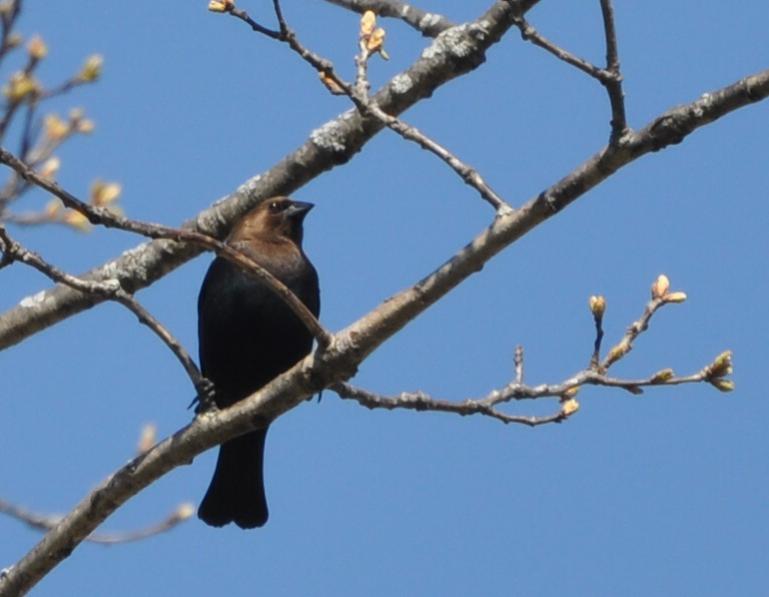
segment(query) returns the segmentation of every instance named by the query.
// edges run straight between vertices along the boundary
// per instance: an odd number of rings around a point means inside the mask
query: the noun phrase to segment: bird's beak
[[[285,215],[291,218],[299,217],[302,218],[314,207],[314,204],[306,202],[296,201],[292,201],[291,205],[284,211]]]

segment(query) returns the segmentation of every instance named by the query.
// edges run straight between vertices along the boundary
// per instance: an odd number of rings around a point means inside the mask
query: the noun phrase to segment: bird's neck
[[[228,243],[250,257],[260,265],[280,277],[280,271],[285,270],[293,270],[306,259],[300,245],[285,237],[279,236],[271,236],[267,237],[254,237],[247,239],[241,239]]]

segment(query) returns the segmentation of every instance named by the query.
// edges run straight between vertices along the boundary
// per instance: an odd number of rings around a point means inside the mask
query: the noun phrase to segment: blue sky
[[[724,395],[705,385],[650,391],[640,397],[605,389],[583,389],[580,412],[565,424],[535,429],[508,427],[489,419],[425,413],[370,411],[329,394],[290,412],[271,427],[266,456],[266,480],[271,519],[261,531],[214,530],[193,519],[167,535],[109,549],[84,544],[33,591],[34,595],[511,595],[759,595],[769,583],[769,466],[766,456],[767,256],[769,102],[736,112],[675,146],[632,164],[513,246],[379,350],[362,367],[354,383],[384,394],[419,389],[450,399],[480,396],[510,380],[513,347],[524,344],[528,382],[558,381],[585,366],[593,343],[587,296],[600,292],[608,298],[607,341],[617,338],[643,308],[651,281],[663,271],[690,301],[664,309],[616,373],[640,377],[665,367],[693,373],[724,349],[734,349],[736,392]],[[51,49],[40,75],[51,83],[76,70],[87,54],[105,55],[104,79],[55,103],[58,112],[82,105],[98,124],[94,137],[74,140],[62,152],[61,184],[82,197],[97,176],[124,184],[123,206],[129,216],[176,226],[296,148],[315,128],[349,107],[346,99],[329,96],[310,69],[280,45],[250,32],[241,22],[206,12],[206,2],[53,3],[28,0],[20,31],[42,34]],[[189,422],[192,388],[171,354],[118,305],[102,305],[3,352],[0,362],[0,496],[40,512],[65,512],[102,479],[132,456],[140,427],[154,421],[163,437]],[[323,324],[338,330],[439,265],[489,222],[488,206],[436,158],[385,130],[350,162],[303,187],[294,197],[318,204],[306,222],[306,249],[321,274]],[[608,136],[609,104],[600,85],[511,34],[489,52],[483,68],[449,84],[403,117],[480,169],[494,189],[518,205],[567,173],[601,147]],[[630,126],[639,127],[661,112],[767,66],[766,5],[752,0],[730,7],[684,0],[615,3]],[[173,472],[107,520],[103,531],[139,528],[162,518],[181,502],[201,499],[214,467],[213,451]],[[69,271],[85,271],[140,241],[127,233],[42,228],[12,231],[19,239]],[[351,77],[358,17],[328,4],[286,2],[286,16],[303,41]],[[195,301],[210,256],[201,256],[137,296],[196,354]],[[528,17],[548,38],[597,63],[604,55],[598,2],[543,1]],[[412,63],[427,42],[398,21],[385,21],[390,62],[372,61],[374,87]],[[17,265],[2,270],[1,310],[49,284],[37,273]],[[0,567],[19,559],[40,537],[11,518],[0,518]],[[487,2],[421,2],[457,21],[480,15]],[[238,2],[267,23],[269,2]],[[545,414],[554,404],[523,404],[516,412]],[[41,194],[26,197],[23,207],[36,208],[48,200]]]

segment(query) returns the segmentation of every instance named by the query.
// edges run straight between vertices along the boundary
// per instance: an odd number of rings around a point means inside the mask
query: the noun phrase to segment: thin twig
[[[33,142],[33,125],[35,118],[37,108],[39,105],[39,101],[30,101],[27,106],[27,109],[25,113],[23,129],[21,135],[19,154],[22,160],[26,161]]]
[[[3,139],[14,117],[22,105],[37,102],[40,91],[39,88],[31,91],[28,95],[20,99],[18,98],[10,99],[2,118],[0,120],[0,142]],[[29,53],[26,65],[25,65],[21,72],[27,77],[31,77],[36,68],[40,62],[39,58]],[[5,16],[3,16],[3,22],[5,23]]]
[[[146,326],[161,339],[181,363],[194,386],[201,401],[209,396],[213,388],[212,383],[203,376],[191,356],[177,339],[129,293],[122,288],[117,280],[110,280],[102,282],[86,281],[63,271],[49,263],[38,254],[25,248],[9,236],[5,228],[0,224],[0,237],[4,258],[21,262],[34,268],[55,282],[62,283],[83,293],[99,295],[123,305],[136,315],[140,322]]]
[[[658,309],[669,302],[663,297],[653,298],[647,303],[641,316],[629,326],[620,341],[611,348],[606,356],[600,364],[599,370],[605,371],[631,351],[634,343],[640,334],[647,330],[651,319]]]
[[[188,352],[170,331],[130,294],[119,287],[116,291],[113,300],[123,305],[136,315],[140,323],[146,326],[155,333],[166,346],[171,350],[183,367],[194,386],[197,393],[197,397],[203,404],[209,398],[214,390],[213,383],[202,375],[196,364]]]
[[[93,533],[84,540],[92,543],[110,545],[137,541],[169,531],[191,517],[195,509],[189,504],[182,504],[161,521],[145,528],[126,532],[100,533]],[[37,530],[48,531],[57,526],[63,517],[59,515],[44,515],[33,512],[0,498],[0,512],[12,517]]]
[[[508,0],[513,10],[519,11],[513,16],[513,22],[520,30],[522,38],[542,48],[557,58],[584,72],[599,81],[607,91],[612,112],[610,146],[614,147],[625,139],[629,130],[627,124],[618,49],[613,6],[611,0],[600,0],[603,19],[606,48],[606,68],[600,68],[586,60],[571,53],[544,37],[525,19],[518,9],[518,3]]]
[[[590,297],[589,303],[591,312],[593,316],[595,328],[595,337],[593,345],[593,352],[590,361],[590,369],[597,370],[600,366],[600,356],[602,341],[604,337],[604,332],[602,324],[606,306],[606,301],[604,297],[595,295]]]
[[[265,35],[270,38],[280,40],[282,36],[281,32],[270,29],[260,24],[250,17],[246,11],[239,9],[232,4],[228,6],[228,12],[234,16],[238,17],[246,23],[256,32]]]
[[[22,4],[22,0],[12,0],[9,10],[3,12],[0,19],[0,63],[6,57],[11,50],[15,49],[19,45],[11,43],[11,36],[13,32],[13,28],[21,10]]]
[[[37,97],[34,101],[30,101],[22,141],[22,146],[17,159],[31,169],[36,170],[55,154],[53,153],[76,133],[80,131],[80,127],[85,119],[82,115],[76,117],[71,115],[64,130],[51,135],[46,131],[39,135],[37,143],[33,145],[33,135],[32,130],[34,113],[30,110],[39,106],[41,99]],[[14,171],[0,190],[0,211],[4,209],[10,202],[18,200],[34,185],[30,182],[23,179]],[[26,212],[20,214],[5,212],[2,219],[7,222],[12,222],[22,225],[34,225],[44,223],[66,223],[51,218],[50,214],[43,212]]]
[[[501,421],[507,424],[512,423],[521,424],[533,427],[545,424],[562,422],[568,416],[561,411],[554,414],[540,417],[535,416],[512,415],[504,413],[481,401],[468,400],[460,403],[433,398],[422,392],[404,392],[397,396],[389,397],[374,393],[354,386],[345,382],[332,385],[330,389],[336,393],[343,399],[353,400],[370,409],[385,409],[389,410],[400,409],[454,413],[464,416],[476,414],[481,414]]]
[[[273,0],[273,7],[276,18],[278,22],[281,34],[284,35],[288,29],[288,27],[284,17],[280,3],[280,0]]]
[[[77,87],[91,83],[91,81],[85,80],[79,77],[75,76],[49,89],[45,89],[41,91],[37,99],[40,100],[46,100],[60,96],[67,93]]]
[[[518,14],[514,16],[513,21],[520,31],[522,39],[529,41],[535,45],[545,50],[566,63],[579,69],[594,78],[605,84],[613,76],[605,70],[594,65],[588,61],[571,53],[542,36],[522,15]]]
[[[318,321],[305,305],[278,279],[249,256],[214,238],[198,232],[131,220],[116,214],[105,208],[93,206],[80,200],[54,182],[41,176],[7,150],[0,148],[0,162],[12,168],[24,179],[51,193],[60,199],[66,207],[76,210],[87,218],[91,224],[124,230],[155,239],[167,239],[194,244],[213,251],[218,255],[234,263],[270,287],[292,310],[312,334],[321,346],[328,346],[331,340],[331,335]]]
[[[512,211],[512,207],[491,188],[476,169],[461,160],[453,153],[414,127],[407,124],[402,120],[385,113],[375,102],[370,102],[365,105],[367,111],[405,139],[415,142],[421,147],[429,151],[438,157],[460,176],[465,183],[476,190],[484,200],[490,204],[498,213]]]
[[[514,363],[515,379],[516,383],[522,384],[524,377],[524,350],[522,345],[517,345],[514,354]]]
[[[623,92],[614,14],[612,0],[600,0],[606,43],[606,69],[611,75],[610,79],[603,81],[609,97],[612,112],[610,145],[616,145],[624,138],[628,130]]]

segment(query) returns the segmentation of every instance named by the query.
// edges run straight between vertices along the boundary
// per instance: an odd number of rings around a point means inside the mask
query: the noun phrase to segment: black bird
[[[215,404],[223,409],[248,396],[288,369],[310,352],[314,337],[282,300],[268,287],[223,258],[217,257],[211,264],[202,285],[198,301],[198,327],[200,362],[203,375],[215,383]],[[317,318],[320,306],[317,272],[302,250],[303,220],[313,204],[291,200],[286,197],[277,197],[262,202],[238,223],[227,240],[228,244],[244,252],[284,283]],[[198,511],[198,516],[207,524],[218,527],[233,522],[241,528],[263,527],[269,517],[263,482],[263,453],[267,427],[246,434],[222,444],[213,478]]]

